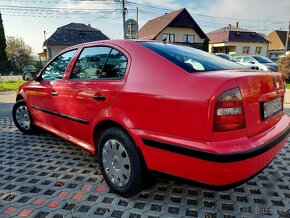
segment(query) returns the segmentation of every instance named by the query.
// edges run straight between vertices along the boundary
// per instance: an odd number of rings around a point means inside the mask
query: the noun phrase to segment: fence
[[[21,75],[23,72],[23,67],[27,65],[32,65],[37,69],[35,70],[39,71],[45,66],[47,62],[45,61],[32,61],[24,63],[18,64],[20,63],[15,62],[5,61],[0,61],[0,75]]]

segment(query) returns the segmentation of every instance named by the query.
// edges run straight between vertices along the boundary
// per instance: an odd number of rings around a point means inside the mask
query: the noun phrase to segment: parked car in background
[[[251,67],[258,68],[257,70],[278,72],[277,71],[278,69],[278,65],[268,58],[262,56],[254,55],[251,55],[247,56],[236,56],[235,58],[238,62],[239,63],[245,66],[249,66]]]
[[[23,72],[23,73],[32,72],[36,72],[36,68],[32,65],[26,65],[25,67],[24,65]]]
[[[87,43],[67,48],[57,56],[32,80],[28,81],[19,88],[15,105],[12,112],[14,123],[22,133],[33,134],[40,127],[64,138],[98,156],[99,165],[105,180],[113,191],[124,196],[135,195],[141,188],[146,170],[158,171],[214,186],[232,185],[249,178],[267,166],[280,150],[288,138],[290,117],[283,112],[283,105],[285,89],[283,78],[280,73],[266,72],[254,72],[239,64],[225,60],[214,55],[189,47],[154,41],[110,40]],[[28,71],[22,76],[26,81],[34,75]]]
[[[224,53],[213,53],[217,56],[223,58],[227,60],[229,60],[233,62],[237,62],[237,60],[232,56],[228,54]]]
[[[240,64],[242,63],[239,63],[238,59],[237,59],[234,57],[228,54],[224,53],[215,53],[215,55],[230,61],[235,62]],[[249,69],[259,70],[259,67],[255,65],[245,65],[241,64],[244,66],[248,68]]]

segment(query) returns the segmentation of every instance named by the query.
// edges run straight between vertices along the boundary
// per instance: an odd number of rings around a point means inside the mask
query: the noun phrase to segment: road
[[[16,96],[16,92],[0,92],[0,117],[9,116],[11,115],[11,111],[14,103],[15,103]]]

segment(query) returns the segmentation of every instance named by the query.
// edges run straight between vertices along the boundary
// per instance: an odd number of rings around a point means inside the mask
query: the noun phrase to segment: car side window
[[[70,78],[71,79],[76,79],[87,80],[98,79],[111,50],[111,48],[107,47],[87,47],[89,48],[84,48],[82,52],[77,60],[75,65],[71,73]]]
[[[74,55],[76,51],[77,50],[71,50],[60,55],[53,60],[43,71],[41,76],[43,80],[49,80],[47,81],[53,80],[57,80],[62,79],[65,73],[67,67],[71,59]]]
[[[88,47],[83,50],[76,63],[72,72],[71,71],[70,79],[81,80],[88,80],[109,79],[121,79],[125,73],[127,65],[127,60],[125,56],[121,52],[111,48],[107,47]]]
[[[108,59],[104,67],[100,76],[100,78],[115,79],[119,79],[123,78],[124,75],[126,70],[127,64],[127,59],[125,55],[119,51],[114,49],[111,50],[113,51],[111,51]]]

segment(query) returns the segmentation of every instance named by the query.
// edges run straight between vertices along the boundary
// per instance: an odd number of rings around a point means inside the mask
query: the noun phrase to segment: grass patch
[[[286,84],[286,89],[290,89],[290,80],[285,80]]]
[[[9,91],[16,91],[20,85],[21,85],[26,81],[20,80],[13,81],[9,80],[0,80],[0,92]]]

